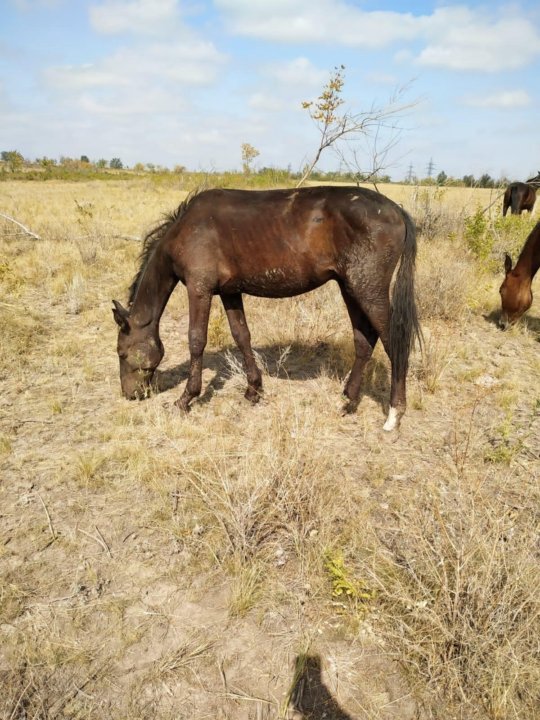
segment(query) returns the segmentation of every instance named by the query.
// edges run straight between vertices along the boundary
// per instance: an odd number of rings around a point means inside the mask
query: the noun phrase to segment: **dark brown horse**
[[[530,178],[526,183],[520,182],[516,182],[509,184],[505,191],[503,201],[503,216],[506,216],[509,207],[512,215],[519,215],[526,210],[532,213],[536,199],[536,193],[537,189],[540,184],[540,171],[534,178]]]
[[[501,328],[506,329],[509,325],[513,324],[531,307],[533,298],[531,287],[532,281],[540,266],[540,222],[538,222],[528,237],[525,243],[514,268],[512,270],[512,259],[507,253],[505,259],[505,268],[506,276],[500,288],[502,311],[500,321]]]
[[[189,306],[189,331],[190,369],[187,384],[176,405],[185,411],[201,391],[202,356],[207,340],[207,330],[212,296],[219,295],[225,308],[233,338],[243,354],[248,384],[246,398],[257,403],[262,389],[261,373],[255,362],[242,302],[242,293],[271,298],[283,298],[305,293],[333,279],[338,283],[352,323],[356,357],[344,391],[353,410],[359,400],[362,372],[379,337],[391,361],[390,409],[384,428],[389,431],[397,425],[406,407],[406,377],[411,348],[419,332],[414,290],[416,234],[413,222],[404,210],[382,195],[369,190],[349,187],[319,187],[293,190],[248,191],[215,189],[202,192],[188,199],[145,239],[139,271],[131,285],[128,310],[114,300],[113,316],[120,328],[117,346],[123,395],[132,399],[143,396],[165,351],[159,336],[159,319],[178,280],[187,287]],[[399,267],[390,301],[390,284],[399,261]]]

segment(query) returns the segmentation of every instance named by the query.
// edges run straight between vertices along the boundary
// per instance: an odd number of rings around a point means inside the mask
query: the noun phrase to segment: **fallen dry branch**
[[[12,222],[21,228],[24,232],[24,233],[37,240],[41,240],[41,237],[37,234],[33,232],[21,223],[13,218],[3,213],[0,213],[0,217]]]

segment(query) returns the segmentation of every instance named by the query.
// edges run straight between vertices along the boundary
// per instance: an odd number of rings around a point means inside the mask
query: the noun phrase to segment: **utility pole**
[[[433,162],[433,159],[431,158],[428,164],[427,171],[427,177],[430,178],[432,177],[435,166]]]

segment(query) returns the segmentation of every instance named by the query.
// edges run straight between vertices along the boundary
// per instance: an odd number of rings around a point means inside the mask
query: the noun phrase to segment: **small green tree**
[[[49,170],[56,165],[56,160],[51,158],[46,157],[48,156],[43,156],[42,158],[38,158],[36,159],[36,163],[40,164],[44,169]]]
[[[123,164],[120,158],[112,158],[109,164],[110,168],[115,169],[121,169],[123,168]]]
[[[436,181],[438,186],[439,185],[443,185],[447,182],[448,178],[447,174],[443,171],[441,171],[437,176]]]
[[[89,164],[90,162],[89,157],[85,155],[81,155],[80,157],[80,161],[83,163]]]
[[[242,151],[242,163],[243,171],[245,175],[249,175],[251,172],[251,164],[256,157],[260,155],[259,151],[254,147],[248,143],[243,143],[241,147]]]
[[[99,159],[96,163],[96,167],[100,169],[105,169],[108,163],[106,159]]]
[[[480,178],[478,182],[478,185],[483,188],[490,188],[494,187],[495,183],[494,181],[489,174],[485,173]]]
[[[22,166],[24,162],[24,159],[21,153],[15,150],[11,151],[2,151],[2,160],[6,162],[11,172],[14,173],[18,171]]]
[[[385,105],[372,105],[368,110],[357,113],[342,112],[341,108],[344,103],[342,96],[345,66],[340,64],[334,71],[317,100],[302,102],[302,107],[306,110],[319,129],[320,135],[320,143],[312,159],[305,167],[297,186],[301,186],[312,173],[324,150],[332,146],[336,148],[339,141],[356,136],[371,137],[372,142],[371,155],[371,168],[368,177],[374,177],[383,170],[387,155],[397,142],[397,134],[401,131],[393,119],[411,107],[416,103],[402,104],[400,98],[406,87],[398,88]],[[394,133],[381,149],[376,146],[382,128]],[[356,174],[360,172],[360,166],[353,148],[352,153],[353,161],[352,166]],[[345,156],[340,154],[341,159],[345,164],[349,165]]]

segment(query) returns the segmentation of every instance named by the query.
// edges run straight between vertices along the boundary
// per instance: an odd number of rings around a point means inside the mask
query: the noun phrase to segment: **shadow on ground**
[[[298,655],[295,662],[295,674],[290,696],[290,706],[297,714],[298,720],[348,720],[354,720],[353,716],[346,712],[334,698],[322,679],[320,655]]]
[[[531,334],[535,336],[536,340],[540,342],[540,318],[525,314],[518,322],[526,327]],[[499,328],[499,323],[501,314],[499,310],[495,310],[490,313],[482,315],[485,321]]]
[[[288,346],[286,354],[282,345],[272,345],[253,348],[264,364],[266,372],[269,376],[301,382],[318,377],[330,371],[341,379],[344,384],[349,371],[340,356],[341,348],[331,343],[321,343],[316,346],[298,343]],[[370,397],[387,410],[390,387],[389,378],[389,370],[383,362],[373,359],[367,365],[364,376],[363,395]],[[203,392],[197,402],[203,404],[209,402],[214,393],[222,389],[234,373],[226,359],[225,351],[209,351],[204,354],[203,367],[212,370],[215,374],[211,381],[203,388]],[[189,372],[189,359],[184,362],[165,370],[156,370],[155,381],[158,393],[169,391],[180,385],[187,380]],[[227,351],[233,358],[238,367],[242,367],[242,357],[238,350],[229,348]],[[357,404],[347,403],[344,411],[353,412]]]

